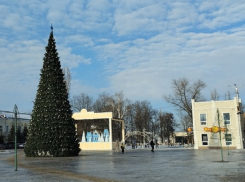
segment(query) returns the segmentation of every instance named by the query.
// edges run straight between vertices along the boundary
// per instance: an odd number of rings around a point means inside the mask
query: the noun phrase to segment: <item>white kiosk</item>
[[[83,132],[82,141],[81,139],[80,145],[80,149],[83,150],[110,150],[115,149],[116,145],[116,142],[112,142],[112,123],[113,121],[117,121],[121,122],[122,126],[122,141],[120,142],[124,142],[124,135],[125,137],[124,130],[124,120],[120,119],[114,119],[112,116],[112,112],[110,112],[94,113],[93,111],[87,112],[87,110],[86,109],[82,109],[81,112],[75,113],[72,116],[73,119],[78,120],[89,120],[104,119],[108,119],[109,121],[109,130],[107,129],[104,130],[103,135],[98,136],[98,133],[96,132],[95,131],[92,135],[89,131],[85,137],[85,132]],[[95,137],[94,138],[94,139],[91,138]]]

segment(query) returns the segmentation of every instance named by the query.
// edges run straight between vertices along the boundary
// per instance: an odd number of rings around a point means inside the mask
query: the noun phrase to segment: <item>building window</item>
[[[207,123],[206,118],[206,114],[200,114],[200,119],[201,125],[206,125]]]
[[[225,137],[226,145],[232,145],[232,139],[231,134],[225,134]]]
[[[8,134],[9,130],[9,126],[6,126],[6,131]]]
[[[2,126],[0,126],[0,133],[1,135],[3,131],[2,130]]]
[[[202,145],[208,145],[208,135],[206,134],[202,134]]]
[[[230,124],[230,113],[223,113],[223,118],[225,126],[226,124]]]

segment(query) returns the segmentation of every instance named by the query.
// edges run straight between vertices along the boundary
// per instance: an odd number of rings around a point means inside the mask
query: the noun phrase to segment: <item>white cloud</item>
[[[63,18],[62,24],[68,29],[75,29],[79,32],[90,31],[103,31],[111,26],[110,23],[112,20],[111,16],[113,14],[108,11],[111,7],[111,5],[108,1],[104,1],[100,0],[102,1],[87,1],[89,2],[81,1],[72,1],[68,7],[66,8],[68,8],[64,14],[66,14],[66,16],[64,20]]]
[[[182,26],[184,23],[184,25],[189,24],[195,23],[197,19],[198,15],[198,13],[196,9],[193,4],[189,4],[185,2],[180,3],[178,2],[174,3],[172,3],[171,7],[168,13],[168,20],[173,21],[174,24],[178,26]]]
[[[201,12],[200,19],[203,22],[200,22],[202,27],[204,27],[212,29],[226,26],[243,21],[244,21],[244,17],[242,13],[239,13],[245,11],[245,3],[237,2],[239,1],[234,2],[230,1],[217,2],[211,1],[213,2],[208,1],[210,2],[203,2],[200,7]]]
[[[166,9],[165,7],[160,5],[161,4],[154,4],[156,5],[151,5],[144,7],[138,9],[133,11],[128,12],[124,10],[120,9],[117,9],[115,15],[115,24],[113,28],[113,30],[117,32],[120,36],[132,33],[136,33],[136,34],[145,32],[150,31],[155,31],[159,32],[161,30],[167,28],[164,28],[166,24],[164,18],[165,20],[166,14]]]
[[[67,35],[69,36],[63,37],[58,38],[61,40],[63,44],[67,45],[68,43],[68,45],[71,44],[77,44],[78,48],[80,46],[90,47],[94,45],[94,44],[93,40],[89,37],[88,37],[81,35],[69,35],[71,36]],[[80,44],[82,45],[79,45]]]
[[[177,79],[184,76],[191,80],[202,79],[207,83],[206,95],[209,96],[208,91],[214,88],[221,92],[226,91],[228,84],[242,82],[243,64],[245,42],[244,25],[242,25],[245,19],[243,14],[245,7],[243,2],[224,1],[220,2],[212,1],[199,1],[195,2],[185,1],[152,1],[144,0],[84,1],[77,0],[51,1],[4,1],[0,6],[0,26],[1,30],[0,37],[1,70],[0,81],[1,85],[4,89],[0,97],[1,103],[1,108],[7,107],[9,101],[11,108],[18,99],[24,107],[25,102],[30,103],[34,99],[38,83],[40,71],[50,28],[50,23],[54,24],[54,35],[57,42],[57,47],[62,67],[68,66],[75,75],[72,82],[72,92],[76,93],[81,91],[95,94],[102,91],[123,91],[130,98],[161,100],[164,93],[171,93],[170,83],[173,78]],[[90,80],[84,75],[86,82],[78,81],[80,66],[85,64],[90,69],[97,66],[98,61],[103,63],[98,64],[103,66],[92,73],[101,72],[104,81],[109,80],[108,87],[90,85]],[[14,95],[21,95],[21,99]]]
[[[106,89],[100,88],[99,89],[94,87],[92,87],[88,85],[87,84],[82,82],[81,80],[73,79],[71,81],[71,88],[70,95],[71,97],[75,95],[78,95],[82,93],[86,93],[87,94],[95,99],[97,98],[98,94],[103,92],[107,90]]]
[[[13,105],[18,103],[18,107],[23,110],[23,108],[30,108],[23,111],[31,111],[32,102],[35,98],[35,96],[40,77],[40,71],[42,67],[43,63],[43,59],[46,45],[38,40],[22,40],[10,41],[2,38],[0,41],[0,52],[1,58],[0,77],[1,93],[0,97],[1,103],[0,105],[2,109],[13,109],[9,107],[15,106]],[[71,54],[71,48],[57,46],[58,51],[60,54],[60,60],[63,67],[68,66],[72,69],[82,63],[85,64],[90,64],[90,59],[86,59],[79,55]]]
[[[61,63],[63,67],[69,66],[67,67],[72,68],[79,66],[79,64],[83,63],[86,64],[90,64],[90,59],[86,59],[82,56],[73,54],[71,52],[71,48],[66,47],[62,47],[56,46],[58,47],[58,51],[60,58]]]
[[[223,94],[228,90],[227,86],[229,82],[233,82],[242,79],[241,73],[243,72],[243,59],[245,55],[243,50],[245,46],[245,37],[240,31],[232,34],[223,33],[219,33],[203,34],[187,33],[183,34],[177,33],[175,37],[164,34],[157,36],[147,40],[141,39],[133,41],[128,41],[115,44],[109,44],[96,48],[101,49],[100,56],[107,60],[111,60],[107,67],[109,75],[110,73],[111,90],[123,90],[128,97],[133,98],[144,98],[153,99],[162,98],[162,95],[171,93],[170,83],[172,79],[177,79],[181,77],[186,77],[192,81],[199,79],[204,80],[208,86],[205,93],[209,93],[213,88],[217,88]],[[208,98],[210,94],[206,94]]]

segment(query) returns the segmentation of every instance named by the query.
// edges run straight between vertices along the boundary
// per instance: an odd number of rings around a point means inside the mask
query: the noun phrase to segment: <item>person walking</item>
[[[123,142],[121,144],[121,148],[123,155],[124,153],[125,146]]]
[[[150,143],[152,150],[150,151],[154,152],[154,145],[155,145],[153,141],[153,139]]]

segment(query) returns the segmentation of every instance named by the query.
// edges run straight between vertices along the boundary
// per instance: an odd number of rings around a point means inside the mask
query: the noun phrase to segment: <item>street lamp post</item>
[[[153,135],[154,137],[153,130],[154,132],[153,127],[154,125],[152,121],[151,124],[152,122],[152,142],[153,140]]]
[[[144,127],[143,132],[144,143],[143,145],[144,147],[141,148],[144,148],[145,146],[145,132],[146,129]]]
[[[17,105],[14,106],[14,110],[15,124],[15,171],[17,171],[17,117],[18,109]]]

